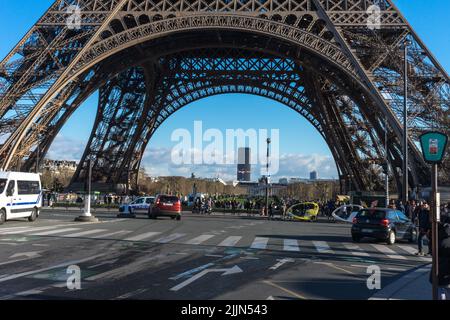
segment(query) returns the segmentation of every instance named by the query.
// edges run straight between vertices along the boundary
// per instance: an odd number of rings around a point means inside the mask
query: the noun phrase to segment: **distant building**
[[[246,182],[251,181],[251,175],[250,152],[251,152],[250,148],[239,148],[238,150],[238,154],[237,175],[237,181],[242,182]]]
[[[66,172],[73,173],[77,170],[78,162],[74,161],[62,160],[56,160],[44,159],[42,167],[42,169],[50,171],[57,174],[57,173]]]
[[[286,178],[280,178],[279,180],[279,184],[284,185],[288,185],[288,179]]]
[[[310,173],[310,180],[317,180],[318,177],[317,172],[318,171],[313,171],[311,172]]]

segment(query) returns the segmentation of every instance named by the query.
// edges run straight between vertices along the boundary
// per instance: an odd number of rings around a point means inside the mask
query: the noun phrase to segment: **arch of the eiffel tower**
[[[0,64],[0,167],[6,169],[33,170],[37,160],[45,155],[59,131],[79,106],[94,92],[99,91],[98,111],[90,138],[72,182],[73,187],[85,181],[88,160],[92,160],[94,183],[109,189],[126,184],[135,185],[143,153],[154,132],[173,113],[192,102],[209,96],[228,93],[254,94],[278,101],[307,119],[318,131],[329,146],[344,185],[360,191],[381,190],[383,178],[382,165],[389,162],[389,173],[400,191],[402,176],[402,115],[404,91],[403,45],[408,45],[409,113],[409,150],[408,173],[410,189],[429,184],[429,167],[423,162],[416,140],[424,130],[435,129],[449,132],[449,103],[450,83],[448,75],[390,0],[71,0],[57,0]],[[73,23],[73,5],[80,6],[80,25],[74,28]],[[449,165],[447,160],[442,171],[441,181],[448,182]],[[375,22],[369,23],[375,14],[372,5],[378,5],[381,10]],[[299,127],[297,139],[302,139],[302,131]]]

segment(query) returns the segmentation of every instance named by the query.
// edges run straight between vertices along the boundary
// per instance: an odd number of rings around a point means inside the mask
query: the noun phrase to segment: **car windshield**
[[[3,193],[4,190],[7,182],[7,179],[0,179],[0,194]]]
[[[382,210],[370,209],[364,209],[366,210],[362,210],[358,213],[358,217],[370,218],[375,219],[381,219],[385,218],[386,212]]]
[[[178,198],[174,196],[161,196],[160,199],[161,202],[165,202],[170,203],[177,202],[178,200]]]

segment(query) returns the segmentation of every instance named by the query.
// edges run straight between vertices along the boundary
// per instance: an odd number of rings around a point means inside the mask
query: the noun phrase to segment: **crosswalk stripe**
[[[262,250],[266,249],[269,238],[263,237],[256,237],[253,242],[251,246],[252,249],[258,249]]]
[[[219,244],[218,245],[218,246],[231,247],[236,245],[242,237],[240,236],[229,236]]]
[[[65,228],[63,229],[52,230],[48,231],[35,233],[31,233],[31,235],[37,236],[41,236],[52,235],[67,232],[76,231],[81,229],[79,228]]]
[[[317,251],[320,253],[334,253],[334,252],[325,241],[313,241],[314,246],[315,246]]]
[[[151,237],[153,237],[160,234],[162,232],[148,232],[146,233],[140,234],[135,236],[124,239],[126,241],[139,241],[147,239]]]
[[[353,255],[358,256],[369,256],[369,254],[361,249],[359,246],[352,244],[344,244],[344,245],[348,251],[349,250]]]
[[[108,230],[104,229],[92,229],[94,230],[89,230],[76,233],[69,234],[65,235],[62,236],[64,237],[81,237],[98,233],[100,233]]]
[[[408,259],[406,257],[399,254],[387,247],[387,246],[375,244],[371,244],[375,249],[384,254],[388,257],[392,259],[399,259],[404,260]]]
[[[97,239],[108,238],[113,236],[127,234],[132,232],[133,231],[123,230],[119,230],[121,231],[117,231],[104,234],[96,235],[90,238]]]
[[[418,249],[412,248],[414,247],[406,246],[396,246],[398,247],[402,250],[407,252],[412,255],[414,255],[414,258],[416,258],[423,261],[431,261],[431,258],[429,258],[421,256],[417,256],[414,254],[418,252]]]
[[[299,244],[298,246],[298,241],[294,239],[284,239],[284,243],[283,248],[284,251],[300,251]]]
[[[33,232],[48,230],[58,228],[54,226],[48,226],[46,227],[25,227],[23,228],[25,229],[0,232],[0,234],[5,235],[15,234],[19,234]]]
[[[167,243],[173,241],[186,235],[186,234],[175,233],[170,235],[169,235],[165,237],[160,238],[154,241],[154,242],[161,243]]]
[[[205,234],[207,235],[202,235],[192,239],[186,242],[185,243],[185,244],[194,245],[198,245],[210,239],[216,235],[211,235]]]

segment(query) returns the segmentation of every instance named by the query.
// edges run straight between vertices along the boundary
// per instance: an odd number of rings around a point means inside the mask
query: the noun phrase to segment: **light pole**
[[[384,170],[385,178],[385,189],[386,207],[390,206],[389,205],[389,171],[388,152],[388,129],[387,118],[385,118],[385,166]]]
[[[86,199],[85,197],[85,209],[82,215],[76,218],[75,219],[76,222],[98,222],[98,219],[93,216],[90,211],[91,211],[91,191],[92,171],[93,164],[92,160],[88,160],[88,179],[87,183],[88,187],[88,194]]]
[[[402,195],[404,205],[408,200],[408,140],[408,126],[407,122],[408,118],[408,112],[407,108],[408,100],[408,60],[407,60],[409,40],[405,40],[404,45],[404,95],[403,118],[403,167],[402,165],[403,180],[402,187],[403,185]]]
[[[266,173],[266,205],[265,207],[266,213],[268,216],[269,202],[269,158],[270,154],[269,152],[269,148],[271,141],[270,137],[269,139],[268,137],[266,141],[267,143],[267,154]]]

